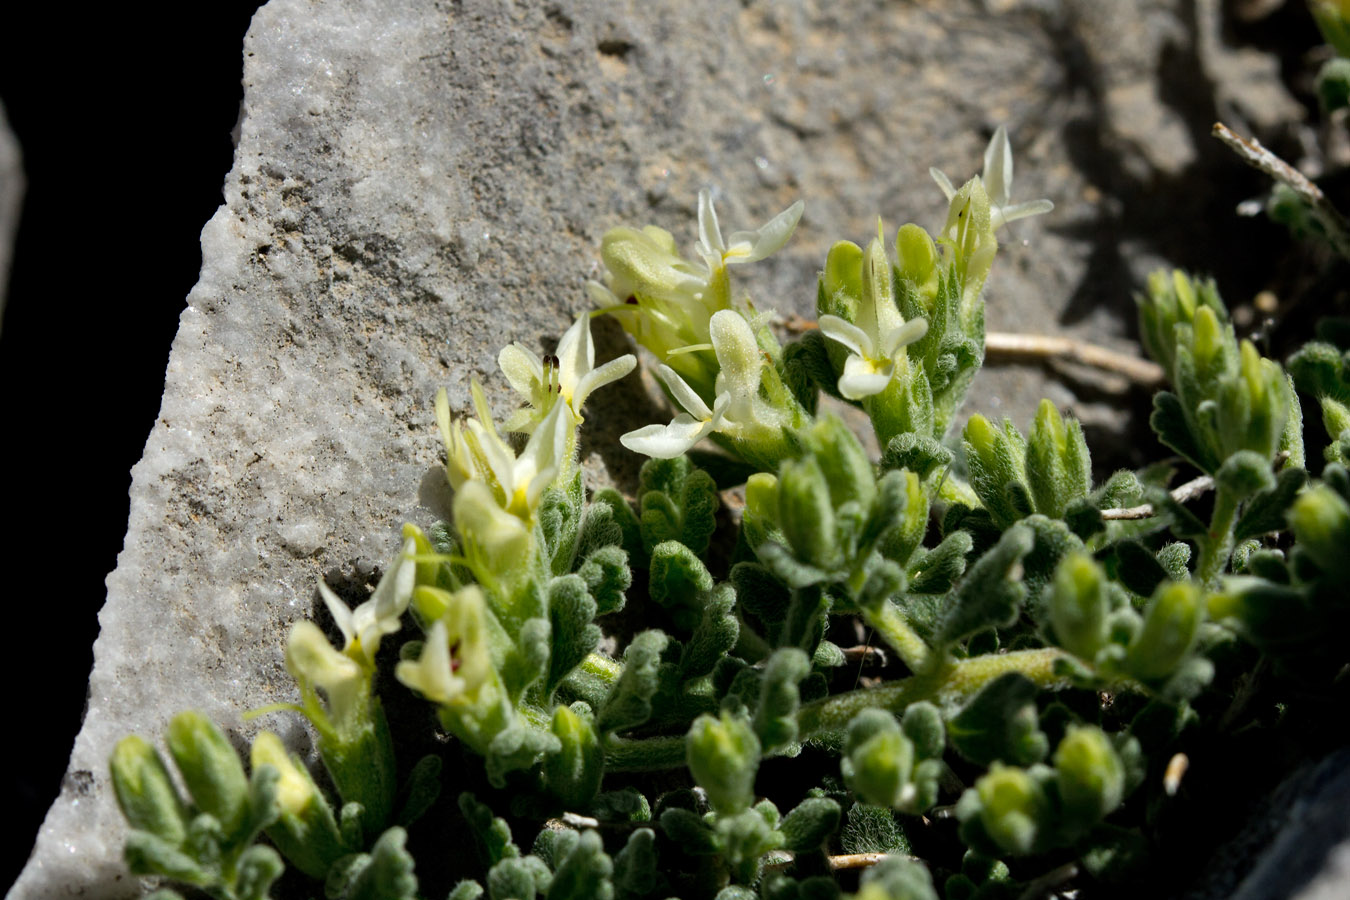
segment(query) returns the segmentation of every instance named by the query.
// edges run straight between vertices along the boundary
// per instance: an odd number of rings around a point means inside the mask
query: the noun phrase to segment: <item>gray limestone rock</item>
[[[243,711],[295,697],[281,657],[286,626],[316,612],[315,580],[322,577],[357,601],[395,548],[401,521],[431,522],[445,507],[430,402],[443,384],[457,412],[466,411],[470,378],[482,379],[500,413],[508,409],[495,352],[512,339],[540,349],[589,304],[582,283],[596,272],[599,237],[613,225],[657,223],[691,246],[697,190],[713,184],[725,227],[753,226],[802,196],[809,205],[796,237],[783,252],[739,281],[763,307],[810,315],[827,242],[873,234],[877,217],[940,226],[945,202],[926,174],[932,164],[961,180],[978,170],[982,148],[997,123],[1009,123],[1017,157],[1016,199],[1051,197],[1055,214],[1014,224],[988,287],[991,329],[1060,331],[1130,350],[1130,279],[1114,277],[1162,254],[1145,241],[1124,267],[1099,267],[1133,237],[1101,225],[1137,199],[1106,196],[1079,162],[1104,123],[1061,44],[1076,25],[1056,3],[836,4],[561,0],[547,4],[397,0],[386,2],[274,0],[257,13],[245,43],[245,104],[224,204],[202,231],[203,270],[181,316],[161,411],[133,477],[130,525],[103,611],[87,711],[61,795],[46,819],[33,857],[11,898],[123,898],[139,890],[119,858],[124,832],[108,783],[105,763],[116,740],[133,731],[154,739],[177,709],[200,708],[243,743],[264,723],[300,746],[304,729],[282,714],[244,724]],[[1114,404],[1027,366],[983,372],[969,405],[1025,422],[1041,395],[1117,429]],[[634,463],[609,450],[619,433],[662,414],[635,378],[608,388],[587,427],[587,463],[602,478],[631,487]],[[1135,90],[1148,67],[1123,40],[1103,65],[1125,67],[1120,90]],[[623,333],[601,319],[594,330],[602,357],[625,351]],[[1149,28],[1178,28],[1173,3],[1153,2]]]

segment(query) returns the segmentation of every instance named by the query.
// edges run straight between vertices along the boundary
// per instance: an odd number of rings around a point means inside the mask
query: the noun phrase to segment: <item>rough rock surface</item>
[[[1097,21],[1090,2],[972,2],[891,4],[662,2],[386,2],[273,0],[256,15],[245,44],[245,106],[224,205],[202,231],[204,267],[180,320],[160,416],[134,471],[129,529],[102,615],[88,709],[64,786],[12,898],[123,897],[139,890],[119,860],[123,834],[104,766],[115,740],[131,731],[155,737],[175,710],[198,707],[245,741],[259,725],[241,723],[241,711],[294,697],[280,654],[285,627],[314,611],[318,576],[358,601],[395,545],[401,520],[430,521],[444,502],[429,404],[441,384],[463,412],[472,375],[506,408],[495,351],[511,339],[538,347],[588,304],[581,284],[595,269],[599,236],[614,224],[656,222],[692,244],[696,191],[714,184],[724,226],[753,225],[802,196],[808,211],[790,247],[739,283],[763,305],[807,315],[828,240],[872,234],[876,218],[939,225],[943,199],[926,174],[931,164],[962,180],[977,169],[983,144],[998,123],[1010,124],[1018,162],[1017,199],[1051,197],[1055,214],[1015,224],[990,284],[990,328],[1061,331],[1129,349],[1131,276],[1170,254],[1168,225],[1155,207],[1195,161],[1197,125],[1157,98],[1155,54],[1166,35],[1189,34],[1182,2],[1154,0],[1143,15]],[[981,375],[971,406],[1025,422],[1040,395],[1110,428],[1113,409],[1091,390],[1045,379],[1038,368],[1003,368]],[[635,380],[605,389],[603,412],[588,424],[592,447],[660,414]],[[1117,179],[1083,162],[1102,148],[1129,145],[1129,175]],[[602,453],[588,462],[622,486],[631,483],[632,465]],[[623,351],[619,329],[596,323],[601,355]],[[1134,127],[1131,103],[1166,124],[1156,134]],[[265,724],[302,742],[301,728],[273,715]],[[1212,249],[1202,234],[1183,244],[1201,259]]]
[[[13,248],[18,226],[25,184],[22,163],[22,153],[16,137],[10,129],[3,105],[0,105],[0,321],[3,315]]]

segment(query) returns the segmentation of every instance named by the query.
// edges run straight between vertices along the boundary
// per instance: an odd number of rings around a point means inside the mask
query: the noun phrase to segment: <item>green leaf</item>
[[[627,552],[619,546],[609,545],[593,550],[576,572],[586,583],[588,590],[596,605],[596,616],[622,610],[626,602],[625,592],[632,585],[632,573],[629,565]]]
[[[135,875],[160,875],[193,885],[205,887],[213,883],[216,878],[193,857],[175,845],[156,835],[145,831],[133,830],[128,836],[124,849],[124,858],[129,870]]]
[[[484,894],[484,890],[481,885],[474,881],[466,879],[458,882],[451,890],[446,900],[480,900]]]
[[[1301,468],[1287,467],[1279,472],[1274,486],[1257,494],[1248,501],[1236,525],[1234,535],[1237,541],[1282,530],[1285,526],[1287,511],[1307,480],[1307,472]]]
[[[799,683],[811,673],[811,662],[802,650],[792,647],[777,649],[766,663],[760,685],[759,699],[754,714],[754,728],[765,755],[795,743],[798,737],[797,714],[800,704]]]
[[[625,845],[613,859],[613,884],[620,897],[644,897],[656,888],[659,875],[655,833],[651,828],[639,828],[631,833]]]
[[[551,733],[543,732],[520,721],[516,721],[496,734],[488,746],[485,762],[489,783],[498,788],[505,786],[505,776],[508,772],[532,768],[541,755],[558,752],[559,740]]]
[[[893,808],[908,808],[910,796],[913,792],[912,779],[914,773],[915,753],[913,742],[904,734],[899,724],[889,712],[877,709],[864,709],[850,720],[840,762],[841,770],[846,784],[864,803]]]
[[[368,854],[358,854],[357,862],[346,869],[343,887],[335,891],[331,875],[325,891],[330,896],[342,897],[342,900],[417,900],[417,876],[413,872],[413,859],[404,848],[409,833],[396,826],[382,833]]]
[[[161,757],[145,740],[133,735],[119,740],[109,761],[114,791],[123,814],[132,828],[153,834],[170,846],[180,846],[187,834],[186,812]]]
[[[563,679],[597,647],[602,636],[599,627],[591,623],[597,612],[597,604],[592,598],[585,580],[582,576],[574,574],[553,579],[549,586],[549,611],[552,639],[548,673],[544,683],[544,695],[550,698]]]
[[[604,768],[604,755],[598,735],[593,725],[591,711],[586,704],[579,702],[570,707],[560,706],[555,709],[552,721],[552,732],[561,745],[559,752],[550,755],[544,759],[543,772],[550,791],[570,810],[586,809],[598,792]]]
[[[538,859],[528,856],[502,859],[490,869],[487,875],[488,895],[493,900],[534,900],[539,889],[537,882],[537,869],[527,860]]]
[[[1026,592],[1018,577],[1021,561],[1034,547],[1033,531],[1024,525],[1016,525],[1006,531],[998,543],[974,563],[956,590],[952,603],[942,621],[939,633],[939,642],[950,644],[992,627],[1006,627],[1015,621]]]
[[[1154,409],[1148,422],[1161,441],[1202,471],[1212,472],[1215,466],[1212,455],[1202,450],[1201,445],[1194,436],[1180,399],[1173,393],[1160,390],[1153,398]]]
[[[807,331],[799,340],[786,344],[783,353],[783,379],[799,404],[810,414],[815,416],[818,407],[819,393],[822,389],[832,396],[838,396],[836,375],[830,362],[825,337],[817,330]]]
[[[828,798],[816,797],[803,800],[784,818],[779,828],[783,834],[785,847],[796,854],[820,849],[838,828],[842,818],[842,811],[838,803]]]
[[[554,575],[561,575],[569,572],[580,530],[582,489],[581,484],[581,474],[579,469],[566,490],[555,487],[547,488],[541,500],[537,514],[544,552],[551,563],[551,570]]]
[[[648,630],[636,635],[625,651],[623,671],[607,696],[597,719],[597,730],[604,734],[635,728],[648,720],[652,714],[651,699],[659,687],[658,669],[661,655],[670,640],[659,630]]]
[[[647,553],[644,547],[640,522],[632,508],[620,493],[612,488],[603,488],[592,495],[592,505],[606,505],[611,511],[611,522],[618,526],[622,537],[621,545],[636,566],[645,568]]]
[[[691,855],[710,855],[718,852],[718,844],[712,828],[703,818],[693,811],[677,807],[664,809],[659,818],[659,825],[668,838],[681,848],[684,853]]]
[[[640,524],[644,550],[650,555],[658,544],[668,541],[680,541],[696,555],[701,557],[707,550],[715,525],[715,514],[719,504],[715,483],[707,473],[695,468],[685,457],[673,459],[650,459],[643,465],[640,475],[639,491],[641,509]]]
[[[791,595],[781,582],[764,566],[753,562],[741,562],[732,567],[729,579],[735,590],[739,608],[758,619],[769,634],[775,633],[786,615]]]
[[[284,872],[285,866],[279,854],[270,847],[258,845],[249,847],[241,856],[236,866],[235,885],[235,893],[238,900],[265,900],[272,885]]]
[[[469,791],[459,794],[458,803],[461,812],[469,826],[469,831],[476,839],[476,843],[489,868],[504,858],[518,857],[521,853],[512,840],[509,826],[503,819],[495,817],[489,807],[481,803]]]
[[[399,808],[396,824],[406,828],[415,822],[434,805],[440,795],[442,786],[440,777],[443,765],[440,756],[429,754],[422,757],[414,766],[401,793]]]
[[[872,853],[910,853],[911,847],[910,842],[899,826],[891,809],[858,803],[854,803],[847,812],[845,824],[840,836],[840,849],[847,854]]]
[[[874,900],[939,900],[927,867],[920,861],[898,856],[889,856],[864,873],[860,881],[860,897]]]
[[[978,694],[947,724],[947,735],[952,745],[962,757],[978,765],[987,766],[996,761],[1027,766],[1044,758],[1049,748],[1047,736],[1039,729],[1036,702],[1038,687],[1021,673],[1009,672],[992,681]]]
[[[1158,586],[1145,614],[1143,626],[1129,646],[1125,662],[1128,671],[1140,680],[1155,681],[1172,674],[1194,644],[1199,626],[1204,617],[1204,604],[1201,592],[1193,583],[1169,583]]]
[[[997,524],[1004,529],[1033,511],[1030,490],[1025,481],[1026,459],[1026,441],[1009,420],[1005,420],[1001,429],[995,426],[982,416],[977,414],[968,421],[963,433],[963,444],[972,487]]]
[[[215,725],[200,712],[188,711],[176,715],[170,722],[166,736],[167,745],[197,808],[214,816],[219,823],[228,841],[244,836],[239,833],[249,825],[249,784],[237,752]]]
[[[557,864],[548,891],[548,900],[612,900],[615,890],[611,880],[613,864],[610,858],[604,851],[600,836],[594,831],[584,831],[575,845]]]
[[[704,564],[686,545],[676,541],[667,541],[655,546],[652,551],[649,587],[651,599],[672,612],[680,626],[690,631],[696,623],[707,593],[713,589],[713,580]]]
[[[954,459],[953,452],[931,436],[905,432],[893,437],[883,453],[880,465],[883,472],[904,469],[914,473],[922,480],[927,480],[933,473],[950,465]]]
[[[938,546],[927,552],[912,565],[909,572],[909,589],[910,593],[929,594],[945,593],[965,571],[967,558],[973,546],[973,539],[967,531],[956,531],[947,535]]]
[[[1139,542],[1134,540],[1125,540],[1115,545],[1116,563],[1113,574],[1120,583],[1132,591],[1143,596],[1150,596],[1159,585],[1168,579],[1167,571],[1152,553]]]
[[[926,701],[918,701],[907,706],[901,720],[901,729],[914,745],[917,758],[921,760],[942,759],[946,743],[946,729],[939,710],[933,703]]]
[[[1064,814],[1075,830],[1084,831],[1115,810],[1123,800],[1125,785],[1125,768],[1109,737],[1096,726],[1071,726],[1057,748],[1054,757],[1058,791]]]
[[[734,612],[737,597],[731,585],[724,584],[711,591],[702,610],[702,616],[692,635],[683,648],[679,664],[681,675],[685,679],[706,675],[736,644],[739,634],[739,622]]]
[[[694,721],[686,738],[687,764],[694,779],[706,792],[714,808],[723,815],[734,814],[749,807],[754,797],[754,782],[761,755],[761,745],[750,722],[723,711],[719,717],[704,715]]]

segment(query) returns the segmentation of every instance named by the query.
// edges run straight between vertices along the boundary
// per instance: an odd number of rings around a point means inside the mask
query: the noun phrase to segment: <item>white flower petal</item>
[[[804,209],[804,202],[799,200],[753,232],[736,232],[730,237],[729,245],[738,249],[737,255],[726,260],[727,264],[753,262],[767,258],[786,244],[797,226]],[[746,249],[741,251],[739,245],[744,245]]]
[[[859,327],[839,317],[827,314],[820,316],[818,323],[819,330],[828,338],[841,344],[853,354],[861,356],[870,356],[874,354],[874,348],[870,337]]]
[[[404,544],[390,569],[385,572],[371,597],[362,607],[370,606],[382,634],[390,634],[399,630],[401,617],[408,607],[416,581],[416,564],[412,561],[416,551],[416,542],[410,537]],[[378,637],[375,646],[366,646],[366,636],[362,635],[363,645],[372,658],[378,647]]]
[[[621,436],[619,441],[630,450],[653,458],[666,459],[675,458],[685,453],[712,430],[712,422],[699,421],[686,414],[680,414],[668,425],[653,424]]]
[[[984,152],[984,165],[982,178],[993,206],[1007,205],[1010,199],[1013,174],[1013,163],[1011,147],[1005,126],[999,125]]]
[[[726,387],[732,392],[733,400],[743,402],[754,396],[758,391],[761,379],[761,353],[753,331],[743,315],[734,310],[722,310],[713,315],[710,321],[711,339],[720,368],[719,378],[724,378]]]
[[[514,390],[528,398],[533,399],[543,379],[543,362],[537,355],[518,342],[514,342],[501,350],[498,357],[498,364]]]
[[[1013,221],[1023,218],[1048,213],[1054,209],[1054,203],[1047,199],[1040,199],[1001,207],[992,207],[991,212],[991,227],[996,230]]]
[[[317,585],[322,598],[328,610],[344,637],[344,649],[351,644],[356,634],[354,618],[352,611],[332,590],[326,583],[320,580]]]
[[[920,340],[928,331],[928,321],[924,318],[918,317],[903,324],[891,331],[884,337],[882,351],[886,358],[894,359],[901,348]]]
[[[575,414],[580,415],[581,410],[589,396],[596,389],[626,376],[636,367],[636,357],[632,354],[626,354],[587,372],[573,388],[572,407]]]
[[[666,386],[677,403],[688,413],[700,420],[711,419],[713,412],[702,399],[680,376],[675,370],[661,363],[657,369],[657,375]]]
[[[711,192],[705,188],[700,191],[698,198],[698,222],[699,236],[698,251],[705,259],[714,258],[720,260],[726,249],[722,239],[719,223],[712,203]]]
[[[869,361],[856,356],[851,356],[846,360],[844,371],[838,382],[838,388],[841,395],[850,400],[858,400],[883,392],[890,382],[894,371],[893,362],[879,366]]]
[[[589,316],[584,314],[562,335],[557,348],[557,356],[560,362],[559,377],[565,394],[594,366],[594,347],[589,328]]]
[[[929,174],[937,184],[944,194],[949,202],[955,195],[957,191],[945,174],[938,169],[930,167]]]

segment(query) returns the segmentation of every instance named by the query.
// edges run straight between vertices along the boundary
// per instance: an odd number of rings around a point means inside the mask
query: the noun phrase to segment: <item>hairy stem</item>
[[[911,627],[898,607],[887,600],[875,606],[862,609],[863,615],[868,624],[883,638],[912,672],[922,672],[928,666],[931,656],[931,649]]]
[[[1233,532],[1239,503],[1232,492],[1219,485],[1217,489],[1209,531],[1205,540],[1201,542],[1200,554],[1196,570],[1196,578],[1202,586],[1209,587],[1215,584],[1227,565],[1233,544]]]

